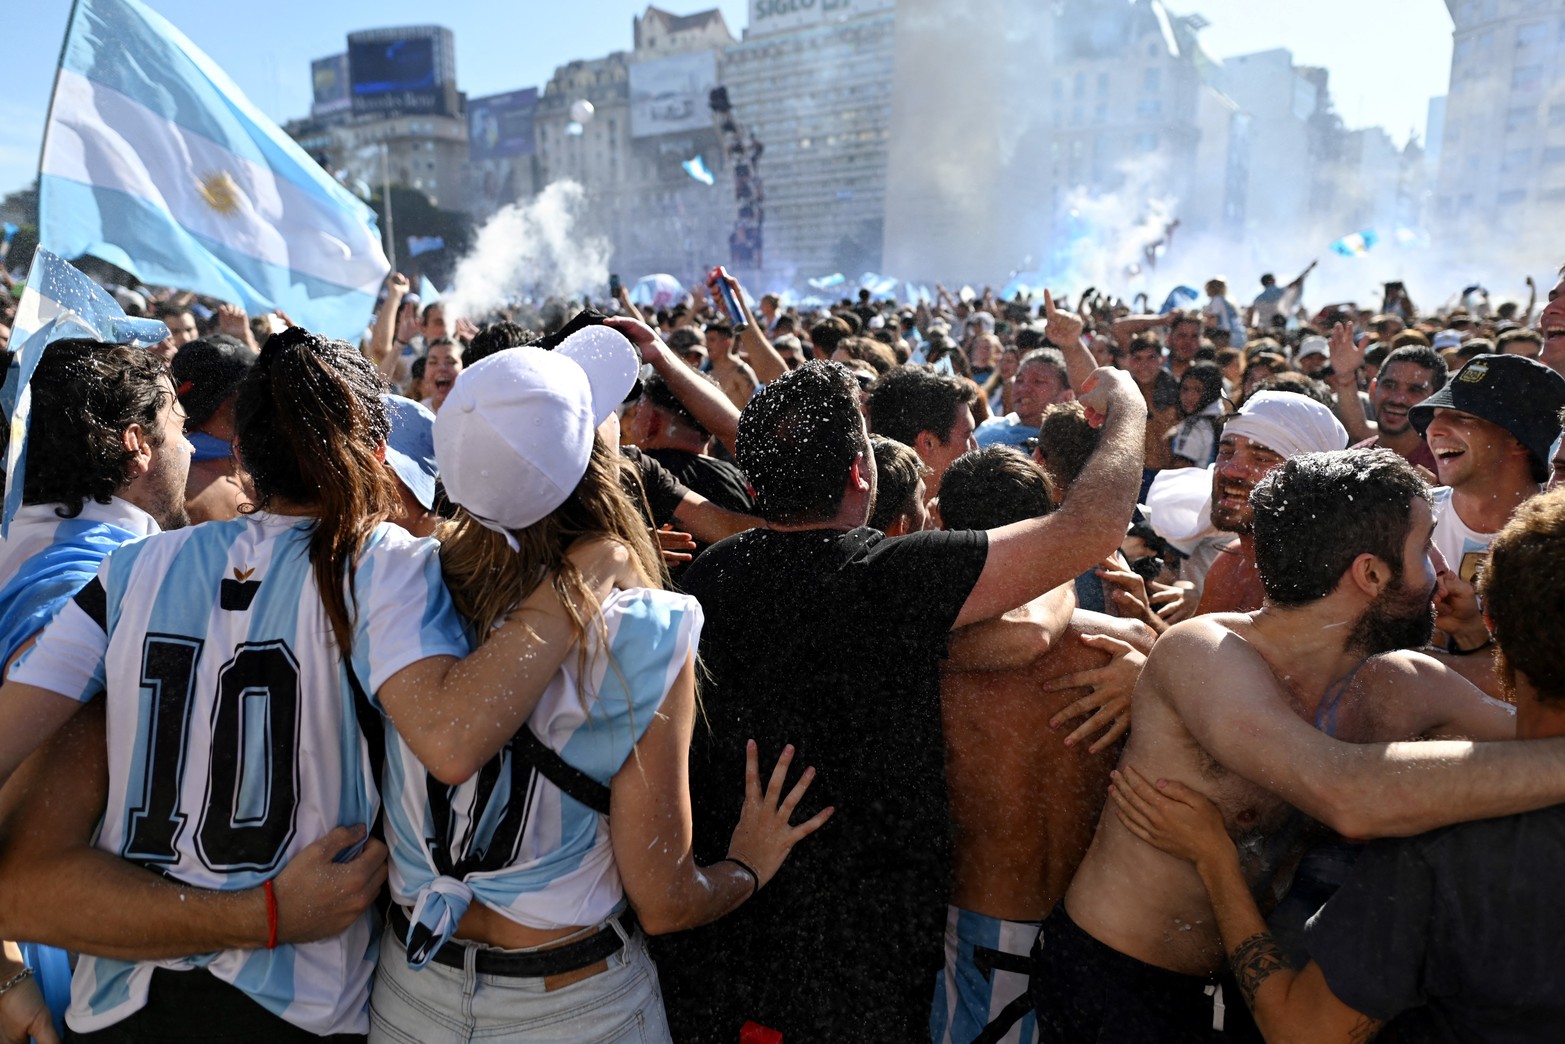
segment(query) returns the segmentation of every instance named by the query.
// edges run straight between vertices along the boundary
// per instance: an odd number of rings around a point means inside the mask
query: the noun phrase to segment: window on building
[[[1505,127],[1507,131],[1516,131],[1531,127],[1535,123],[1536,107],[1529,105],[1513,106],[1507,110]]]
[[[1075,73],[1073,84],[1073,98],[1078,100],[1084,98],[1086,90],[1086,74],[1082,72]]]
[[[1094,109],[1094,122],[1100,125],[1106,123],[1108,119],[1108,106],[1104,103],[1098,103]]]
[[[1075,105],[1071,111],[1071,126],[1081,126],[1084,122],[1084,111],[1082,105]]]
[[[1141,132],[1136,135],[1135,140],[1136,149],[1142,153],[1148,153],[1155,152],[1159,145],[1159,135],[1155,132]]]
[[[1097,77],[1097,95],[1104,96],[1109,93],[1110,83],[1110,75],[1106,72],[1100,72]]]
[[[1550,105],[1548,112],[1548,123],[1550,127],[1565,126],[1565,104],[1558,103]]]
[[[1144,69],[1142,88],[1144,92],[1155,92],[1161,89],[1161,70],[1157,68]]]
[[[1544,149],[1541,157],[1543,164],[1552,166],[1565,164],[1565,146],[1552,146]]]
[[[1501,206],[1511,206],[1524,202],[1527,196],[1526,190],[1519,189],[1515,190],[1510,190],[1499,193],[1496,198],[1496,203]]]
[[[1501,173],[1510,173],[1526,169],[1531,159],[1531,150],[1527,148],[1506,150],[1502,156]]]
[[[1536,22],[1517,27],[1515,37],[1516,48],[1523,49],[1539,47],[1547,44],[1549,37],[1549,25],[1545,22]]]
[[[1511,87],[1512,91],[1536,91],[1542,88],[1543,82],[1543,67],[1541,63],[1531,63],[1516,66],[1512,72]]]
[[[1160,98],[1148,98],[1138,101],[1136,110],[1138,117],[1145,119],[1152,119],[1159,118],[1162,113],[1162,104]]]

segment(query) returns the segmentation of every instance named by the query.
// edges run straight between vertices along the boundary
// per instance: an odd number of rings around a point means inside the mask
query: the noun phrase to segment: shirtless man
[[[1212,477],[1210,519],[1216,530],[1238,534],[1238,540],[1216,559],[1206,574],[1197,614],[1252,611],[1261,607],[1264,594],[1255,563],[1250,494],[1259,482],[1286,459],[1298,454],[1342,449],[1348,443],[1347,431],[1328,408],[1302,395],[1279,391],[1266,391],[1253,394],[1224,425]]]
[[[945,934],[946,966],[936,983],[930,1038],[943,1044],[966,1044],[977,1039],[1000,1044],[1031,1044],[1038,1039],[1027,992],[1028,956],[1042,920],[1057,903],[1089,843],[1129,718],[1129,696],[1155,636],[1144,623],[1078,610],[1062,635],[1053,591],[1006,614],[953,631],[941,672],[942,721],[954,849],[953,884]],[[1047,479],[1031,461],[1009,449],[992,448],[965,455],[952,464],[940,499],[942,522],[951,529],[989,529],[1050,512],[1053,506]],[[1062,727],[1084,714],[1089,719],[1066,736]]]
[[[1509,738],[1515,734],[1512,713],[1428,657],[1403,651],[1428,641],[1437,579],[1430,539],[1434,523],[1426,487],[1412,467],[1389,450],[1304,455],[1285,462],[1254,490],[1254,542],[1267,600],[1260,612],[1202,617],[1175,626],[1160,639],[1136,687],[1134,728],[1122,760],[1148,777],[1184,780],[1217,803],[1238,843],[1251,887],[1269,907],[1310,842],[1311,819],[1349,838],[1403,836],[1454,822],[1541,808],[1565,798],[1565,743],[1400,742],[1425,737]],[[1140,843],[1114,816],[1106,816],[1062,903],[1043,926],[1032,985],[1045,1041],[1256,1039],[1233,982],[1218,977],[1225,953],[1201,879],[1191,865]]]

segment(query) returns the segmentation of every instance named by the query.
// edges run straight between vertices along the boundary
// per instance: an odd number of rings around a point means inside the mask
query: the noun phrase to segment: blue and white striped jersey
[[[435,934],[434,947],[448,937],[473,898],[520,924],[546,929],[595,924],[614,914],[623,904],[623,889],[611,846],[607,819],[567,795],[517,759],[511,743],[471,779],[452,788],[431,777],[392,729],[388,730],[385,776],[387,841],[391,851],[390,881],[393,897]],[[606,632],[589,634],[589,655],[584,676],[573,649],[525,726],[572,767],[606,785],[625,762],[696,647],[702,622],[701,606],[690,596],[658,590],[636,589],[612,593],[601,606]]]
[[[106,688],[110,791],[98,846],[193,886],[231,890],[259,886],[306,846],[336,826],[372,821],[380,801],[356,715],[349,673],[370,694],[396,672],[425,657],[467,652],[464,630],[441,581],[436,545],[384,523],[373,533],[355,567],[352,664],[337,652],[308,558],[309,520],[259,514],[235,521],[203,524],[130,544],[110,556],[93,582],[65,606],[13,669],[11,678],[81,699]],[[366,1032],[368,983],[376,956],[369,914],[336,938],[270,950],[235,950],[158,963],[173,968],[205,967],[281,1017],[316,1034]],[[68,1024],[82,1033],[109,1026],[144,1006],[153,964],[83,957],[76,968]]]
[[[74,519],[60,518],[58,504],[23,505],[12,520],[9,535],[0,540],[0,665],[9,660],[19,646],[51,620],[60,607],[95,576],[102,559],[121,544],[160,531],[152,516],[125,500],[113,497],[107,506],[88,500]]]

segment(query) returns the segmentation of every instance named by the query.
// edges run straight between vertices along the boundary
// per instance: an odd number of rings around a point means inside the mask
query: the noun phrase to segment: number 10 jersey
[[[11,678],[85,700],[104,690],[107,700],[109,796],[97,846],[189,885],[220,890],[247,889],[275,876],[295,854],[336,826],[372,822],[380,802],[355,710],[351,679],[372,695],[394,673],[427,656],[465,654],[469,644],[441,580],[436,546],[383,523],[367,542],[356,564],[349,607],[354,623],[351,657],[338,652],[308,558],[311,521],[261,514],[153,536],[117,549],[83,591],[64,608],[13,670]],[[375,954],[369,915],[338,937],[274,950],[236,950],[156,963],[173,968],[205,967],[290,1023],[319,1034],[366,1032],[365,1002]],[[80,1032],[116,1023],[144,1005],[153,964],[84,957],[77,963],[68,1023]]]

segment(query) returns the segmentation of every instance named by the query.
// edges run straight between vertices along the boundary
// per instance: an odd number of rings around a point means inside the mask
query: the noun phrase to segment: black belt
[[[595,934],[551,949],[521,953],[479,947],[475,957],[475,971],[480,974],[522,978],[541,978],[576,971],[602,961],[622,948],[624,940],[613,924],[618,923],[627,937],[637,930],[637,922],[633,912],[628,905],[611,923]],[[466,967],[466,952],[472,944],[453,941],[443,944],[430,958],[436,963],[458,969]],[[390,924],[398,939],[405,941],[410,929],[410,919],[400,904],[392,903],[389,915]]]

